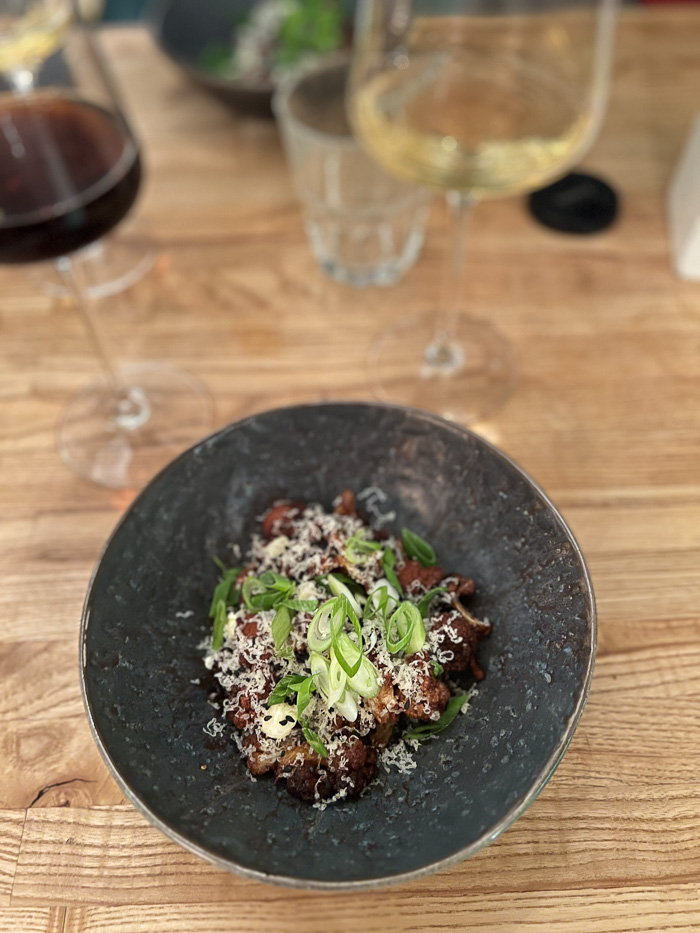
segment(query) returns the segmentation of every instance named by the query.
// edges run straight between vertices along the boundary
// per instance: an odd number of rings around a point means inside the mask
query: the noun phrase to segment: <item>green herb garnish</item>
[[[439,720],[435,722],[425,723],[410,730],[404,734],[403,738],[408,739],[415,739],[419,741],[442,732],[450,725],[465,705],[469,698],[469,693],[454,696],[448,702],[446,707]]]
[[[317,600],[298,600],[293,598],[296,585],[294,581],[268,570],[259,577],[247,577],[243,584],[242,594],[245,605],[251,611],[256,612],[285,607],[293,611],[313,611],[317,605]]]
[[[313,675],[303,679],[300,683],[293,685],[291,689],[297,691],[297,718],[301,721],[303,714],[311,701],[311,696],[315,689]]]
[[[214,615],[214,623],[212,635],[212,650],[218,651],[222,648],[224,630],[227,620],[227,615],[226,604],[223,599],[219,599],[215,606]]]
[[[288,638],[292,630],[292,615],[290,609],[286,606],[281,606],[277,611],[271,625],[271,631],[274,642],[276,654],[281,657],[291,658],[292,653],[289,646],[285,646]]]
[[[389,547],[385,547],[382,558],[383,571],[386,578],[395,588],[400,595],[404,591],[397,576],[394,570],[395,562],[395,556],[393,551]]]
[[[297,0],[295,7],[283,22],[280,29],[277,46],[274,56],[276,65],[287,66],[294,64],[303,55],[310,52],[324,53],[339,49],[343,43],[343,23],[344,15],[340,4],[331,0]]]
[[[301,683],[307,679],[305,676],[294,674],[289,674],[282,677],[273,690],[268,699],[268,707],[284,702],[297,688]]]
[[[402,531],[402,539],[405,551],[408,557],[417,559],[422,566],[426,567],[435,565],[437,561],[435,552],[431,545],[418,535],[408,529],[404,528]]]
[[[329,754],[327,749],[320,739],[320,737],[311,729],[306,721],[302,721],[301,724],[304,737],[311,748],[322,757],[328,758]]]
[[[364,530],[362,528],[347,540],[345,548],[345,555],[348,561],[354,564],[363,564],[377,551],[382,550],[382,543],[365,539],[364,534]]]
[[[217,604],[220,600],[224,601],[225,605],[237,605],[240,596],[239,591],[235,589],[233,585],[242,571],[242,568],[226,568],[222,561],[215,555],[212,560],[220,570],[221,574],[219,581],[214,590],[209,611],[209,618],[214,618]]]
[[[433,676],[437,678],[441,676],[444,672],[444,667],[440,663],[435,660],[432,661]]]
[[[423,619],[427,617],[430,605],[433,599],[438,595],[449,591],[447,587],[435,587],[426,592],[416,605]]]

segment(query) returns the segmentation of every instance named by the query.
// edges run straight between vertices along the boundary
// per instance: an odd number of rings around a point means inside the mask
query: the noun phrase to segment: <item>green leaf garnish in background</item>
[[[451,724],[469,699],[469,693],[455,695],[450,699],[440,719],[435,722],[425,723],[413,728],[404,734],[403,738],[408,739],[415,739],[419,741],[442,732]]]
[[[334,0],[297,0],[295,7],[282,23],[274,55],[275,64],[282,66],[289,66],[295,63],[307,52],[324,53],[334,51],[343,45],[343,25],[344,15],[340,4]]]
[[[404,548],[408,557],[416,559],[425,567],[434,566],[437,562],[436,555],[434,550],[431,545],[418,535],[408,529],[404,528],[402,531],[402,537]]]

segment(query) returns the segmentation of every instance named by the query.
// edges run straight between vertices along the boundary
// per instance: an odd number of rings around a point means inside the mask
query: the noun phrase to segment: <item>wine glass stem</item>
[[[457,337],[457,325],[462,299],[462,292],[468,223],[476,202],[472,196],[456,191],[448,191],[447,196],[447,203],[451,232],[451,247],[445,272],[442,307],[438,314],[435,335],[425,351],[425,360],[432,369],[448,374],[459,368],[464,363],[464,354]]]
[[[149,401],[145,393],[139,386],[126,385],[113,365],[105,343],[95,318],[94,303],[86,299],[76,266],[70,257],[62,257],[56,264],[66,286],[83,320],[90,343],[114,398],[114,423],[116,428],[122,430],[134,430],[147,422],[151,412]]]

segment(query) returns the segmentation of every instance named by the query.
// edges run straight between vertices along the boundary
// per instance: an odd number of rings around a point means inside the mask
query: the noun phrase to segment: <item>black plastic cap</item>
[[[618,199],[616,193],[609,185],[598,178],[580,173],[571,173],[553,184],[532,193],[529,198],[529,207],[535,218],[544,225],[558,231],[575,234],[588,234],[600,231],[612,224],[616,217],[618,209]]]

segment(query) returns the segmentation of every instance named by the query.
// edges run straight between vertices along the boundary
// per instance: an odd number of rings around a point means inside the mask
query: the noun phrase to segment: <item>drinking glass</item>
[[[89,338],[104,375],[78,393],[62,412],[58,428],[58,451],[66,464],[83,476],[110,487],[140,486],[176,453],[205,433],[211,421],[211,400],[205,388],[190,375],[158,364],[141,364],[115,370],[95,320],[94,303],[85,298],[80,266],[74,265],[71,255],[110,232],[128,213],[137,197],[141,179],[140,149],[124,115],[115,89],[89,33],[58,13],[69,8],[57,0],[0,0],[0,67],[12,77],[13,90],[0,94],[0,264],[26,264],[53,259],[84,320]],[[39,88],[33,81],[34,72],[43,55],[61,41],[71,83]]]
[[[291,74],[278,88],[273,103],[296,190],[304,209],[305,226],[312,250],[322,270],[332,279],[358,287],[393,284],[414,264],[421,250],[428,207],[428,192],[384,172],[357,143],[347,120],[346,93],[350,57],[336,54],[310,63]]]
[[[445,191],[453,225],[452,250],[442,308],[405,321],[382,334],[370,352],[370,369],[379,395],[390,400],[429,408],[468,423],[495,413],[515,387],[516,369],[512,348],[491,324],[459,312],[468,217],[479,199],[526,193],[561,175],[581,158],[596,136],[604,113],[614,34],[616,0],[359,0],[350,86],[350,112],[358,138],[377,162],[394,175]]]

